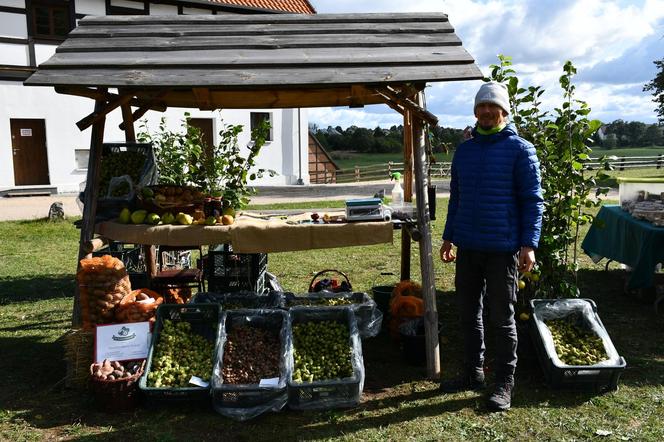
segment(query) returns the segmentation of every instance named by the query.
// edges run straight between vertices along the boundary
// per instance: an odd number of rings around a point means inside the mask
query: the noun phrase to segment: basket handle
[[[344,273],[338,270],[334,269],[327,269],[319,272],[315,274],[311,281],[309,285],[308,291],[309,293],[313,293],[313,289],[317,278],[323,274],[330,272],[334,272],[344,277],[349,287],[352,288],[352,286],[347,275]]]
[[[376,286],[376,282],[380,277],[385,276],[395,276],[397,275],[393,272],[382,272],[377,276],[375,277],[373,281],[372,286]]]

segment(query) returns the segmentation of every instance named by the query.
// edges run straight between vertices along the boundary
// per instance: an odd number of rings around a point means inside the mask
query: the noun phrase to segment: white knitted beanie
[[[485,103],[492,103],[497,105],[507,112],[509,115],[510,111],[509,95],[507,89],[507,87],[503,84],[495,81],[491,81],[483,84],[480,88],[475,98],[474,109],[480,104]]]

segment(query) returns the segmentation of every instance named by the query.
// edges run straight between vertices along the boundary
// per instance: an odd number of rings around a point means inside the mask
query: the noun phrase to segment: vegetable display
[[[550,329],[553,339],[556,352],[560,360],[567,365],[594,365],[608,358],[601,338],[590,330],[580,327],[575,319],[575,315],[571,315],[565,318],[549,320],[545,322],[546,326]]]
[[[192,376],[196,376],[205,381],[209,381],[212,370],[212,359],[214,344],[203,337],[193,332],[190,323],[184,321],[174,322],[170,320],[164,320],[162,329],[155,347],[152,363],[148,377],[148,386],[157,388],[178,387],[187,387]]]
[[[110,381],[129,378],[142,372],[143,362],[141,361],[132,361],[123,363],[118,361],[109,361],[107,358],[101,363],[94,363],[91,368],[91,373],[94,379],[104,381]]]
[[[293,325],[294,364],[293,381],[298,383],[319,381],[351,377],[353,373],[351,360],[352,354],[352,348],[349,343],[349,331],[346,325],[333,321],[322,321],[316,322],[312,321]]]
[[[247,326],[238,326],[229,331],[224,347],[223,366],[223,378],[225,384],[259,384],[261,379],[279,377],[280,345],[279,331]]]

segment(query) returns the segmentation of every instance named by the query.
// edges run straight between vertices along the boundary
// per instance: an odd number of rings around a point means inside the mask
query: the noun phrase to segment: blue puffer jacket
[[[539,163],[533,145],[517,135],[516,128],[510,123],[500,132],[490,135],[482,135],[474,131],[473,137],[460,145],[453,158],[451,174],[451,192],[443,238],[460,247],[474,250],[515,252],[522,246],[537,248],[540,236],[543,208]]]

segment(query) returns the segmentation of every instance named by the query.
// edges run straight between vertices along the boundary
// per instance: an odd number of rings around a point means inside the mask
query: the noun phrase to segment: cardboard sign
[[[137,323],[132,323],[105,325],[97,326],[95,337],[95,362],[100,362],[106,359],[120,361],[147,358],[151,341],[150,322],[139,322]]]

